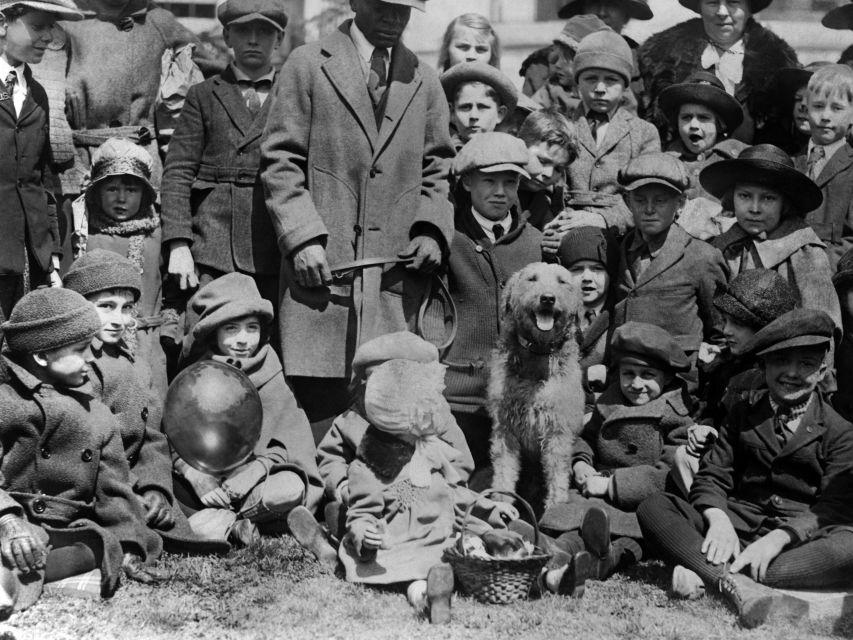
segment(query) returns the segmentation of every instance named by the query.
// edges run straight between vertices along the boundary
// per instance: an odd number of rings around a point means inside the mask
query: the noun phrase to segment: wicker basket
[[[480,496],[487,497],[497,493],[514,497],[529,514],[534,524],[535,535],[534,542],[534,555],[519,559],[477,558],[460,551],[454,546],[445,550],[443,559],[453,567],[454,574],[463,591],[481,602],[489,604],[507,604],[528,597],[542,570],[551,556],[543,552],[539,546],[539,529],[531,506],[518,495],[510,491],[486,490]],[[467,523],[474,505],[473,501],[467,508],[463,522],[462,536],[465,535]]]

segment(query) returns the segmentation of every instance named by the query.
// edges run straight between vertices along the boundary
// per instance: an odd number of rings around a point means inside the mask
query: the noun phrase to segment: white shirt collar
[[[503,228],[504,235],[506,235],[510,230],[512,222],[512,217],[509,211],[506,216],[500,220],[491,220],[479,214],[472,205],[471,211],[475,219],[491,242],[495,242],[494,232],[492,230],[495,225],[500,224]]]
[[[353,20],[350,27],[350,34],[362,61],[363,66],[366,64],[368,71],[370,66],[370,62],[373,52],[376,47],[368,41],[366,37],[361,31]],[[386,49],[388,55],[386,63],[391,60],[392,47]]]
[[[253,80],[247,74],[231,62],[231,68],[235,76],[238,81],[243,81],[256,82],[264,80],[274,81],[275,75],[275,69],[273,68],[266,74]]]
[[[715,74],[723,83],[727,92],[733,95],[735,86],[742,81],[745,50],[743,39],[740,39],[730,47],[721,53],[713,43],[708,43],[701,56],[701,65],[703,69],[714,68]]]
[[[825,153],[824,159],[827,163],[830,159],[846,142],[845,138],[844,137],[828,145],[823,145]],[[817,146],[811,138],[808,143],[807,156],[807,160],[813,149]]]
[[[17,83],[22,89],[26,90],[27,84],[25,73],[26,64],[22,63],[16,67],[12,67],[4,57],[0,56],[0,81],[4,81],[12,69],[16,70],[17,77]]]

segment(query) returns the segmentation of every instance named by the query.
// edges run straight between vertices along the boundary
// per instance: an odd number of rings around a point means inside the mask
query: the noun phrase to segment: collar
[[[528,340],[520,335],[516,334],[517,340],[520,346],[525,350],[535,355],[551,355],[560,350],[566,342],[567,336],[558,336],[554,341],[541,345]]]
[[[662,250],[668,236],[668,232],[659,242],[653,244],[646,241],[640,233],[639,231],[635,230],[633,237],[629,246],[629,252],[631,253],[647,249],[651,258],[656,258]]]
[[[744,56],[745,52],[745,46],[743,37],[730,47],[721,51],[722,48],[712,42],[708,42],[702,54],[701,61],[702,67],[706,69],[711,66],[715,65],[719,62],[723,55],[730,54],[740,56]]]
[[[813,391],[806,400],[805,402],[791,407],[783,407],[778,403],[768,394],[768,398],[774,415],[778,414],[780,409],[784,408],[789,417],[786,423],[798,422],[805,414],[808,409],[812,399],[815,395]]]
[[[363,62],[367,62],[368,68],[373,52],[376,47],[368,41],[366,37],[361,31],[353,20],[350,27],[350,35]],[[391,61],[392,47],[386,49],[388,55],[387,60]]]
[[[42,381],[14,359],[9,352],[4,352],[2,358],[7,370],[29,391],[33,393],[39,391],[42,387],[55,390],[66,395],[75,395],[85,398],[94,398],[95,394],[91,385],[91,381],[88,381],[81,386],[76,388],[60,387],[56,387],[49,383]]]
[[[503,227],[505,236],[511,229],[512,223],[511,212],[508,211],[505,217],[499,220],[494,221],[486,218],[477,212],[477,211],[472,204],[471,211],[475,220],[482,228],[486,235],[493,243],[495,240],[492,229],[495,225],[499,224]]]
[[[275,78],[275,69],[271,68],[269,72],[255,79],[250,78],[247,74],[231,62],[230,67],[234,75],[237,82],[249,82],[253,84],[256,84],[263,81],[273,82]]]
[[[835,153],[847,143],[843,136],[842,138],[833,143],[826,145],[822,145],[825,153],[823,161],[828,162]],[[808,140],[806,158],[808,159],[813,149],[818,145],[811,139]]]
[[[601,302],[597,305],[593,307],[583,307],[582,316],[591,311],[594,312],[596,320],[600,316],[605,305],[607,297],[605,293],[605,295]]]
[[[25,88],[27,87],[27,83],[25,71],[26,71],[26,63],[22,63],[14,67],[4,58],[0,55],[0,81],[5,82],[6,78],[13,69],[17,75],[17,82],[20,87]]]

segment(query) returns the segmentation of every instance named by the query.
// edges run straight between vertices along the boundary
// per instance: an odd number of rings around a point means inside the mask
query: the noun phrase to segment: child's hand
[[[48,551],[47,547],[35,534],[30,524],[22,518],[13,514],[8,514],[0,517],[0,555],[7,566],[17,567],[19,571],[26,573],[44,568]]]
[[[717,430],[709,425],[700,425],[694,424],[688,428],[688,438],[687,451],[693,455],[698,456],[705,452],[714,442],[718,435]]]
[[[202,472],[186,464],[182,475],[192,488],[196,496],[200,498],[220,487],[220,483],[216,477]]]
[[[341,503],[345,505],[349,505],[349,493],[348,480],[344,479],[335,489],[335,497],[336,501]]]
[[[231,501],[224,489],[220,487],[218,487],[200,497],[200,500],[205,507],[216,508],[231,509]]]
[[[718,357],[722,350],[720,346],[718,345],[702,342],[698,352],[698,359],[705,364],[709,364],[715,360]]]
[[[382,548],[386,541],[387,533],[384,520],[379,520],[374,524],[370,524],[365,528],[363,540],[363,547],[369,549],[377,549]]]
[[[129,579],[145,584],[156,584],[166,581],[169,577],[168,573],[159,569],[145,565],[141,557],[132,553],[125,553],[122,562],[122,569]]]
[[[541,245],[542,253],[545,255],[556,255],[560,245],[562,237],[557,231],[556,228],[549,228],[546,226],[542,236]]]
[[[606,476],[596,475],[587,478],[585,483],[583,486],[583,493],[585,497],[597,497],[602,498],[607,496],[610,488],[611,478]]]
[[[737,558],[740,553],[740,541],[728,515],[719,508],[710,508],[705,510],[703,514],[708,524],[705,538],[701,547],[701,553],[706,555],[706,560],[716,566]]]
[[[193,289],[197,287],[199,283],[198,276],[190,248],[186,241],[176,241],[171,244],[168,261],[168,274],[176,279],[181,290]]]
[[[573,475],[575,483],[578,487],[583,487],[585,484],[588,478],[599,474],[598,473],[593,466],[585,462],[580,461],[573,465]]]
[[[238,501],[243,499],[266,475],[266,467],[260,462],[256,460],[247,465],[240,471],[223,482],[221,486],[231,501]]]
[[[172,528],[174,525],[174,519],[171,508],[165,495],[161,491],[154,489],[143,492],[142,499],[143,503],[146,509],[146,521],[148,525],[156,529],[165,530]]]
[[[562,212],[559,215],[554,221],[558,223],[558,232],[561,237],[570,230],[581,227],[595,227],[605,229],[607,228],[607,224],[603,216],[596,212],[583,209],[567,209]]]
[[[520,518],[519,510],[513,505],[507,502],[500,502],[496,501],[494,504],[493,510],[497,516],[503,520],[503,522],[511,522]]]

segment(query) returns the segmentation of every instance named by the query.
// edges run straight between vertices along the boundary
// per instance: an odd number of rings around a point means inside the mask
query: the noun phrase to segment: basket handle
[[[539,547],[540,535],[539,526],[531,505],[518,494],[509,490],[487,489],[477,495],[480,497],[487,498],[495,494],[500,494],[512,497],[523,507],[530,517],[533,523],[534,531],[534,546]],[[463,520],[462,533],[463,539],[467,529],[467,524],[472,511],[475,506],[477,501],[475,500],[470,503],[466,509]],[[467,557],[467,553],[463,544],[462,554]]]

